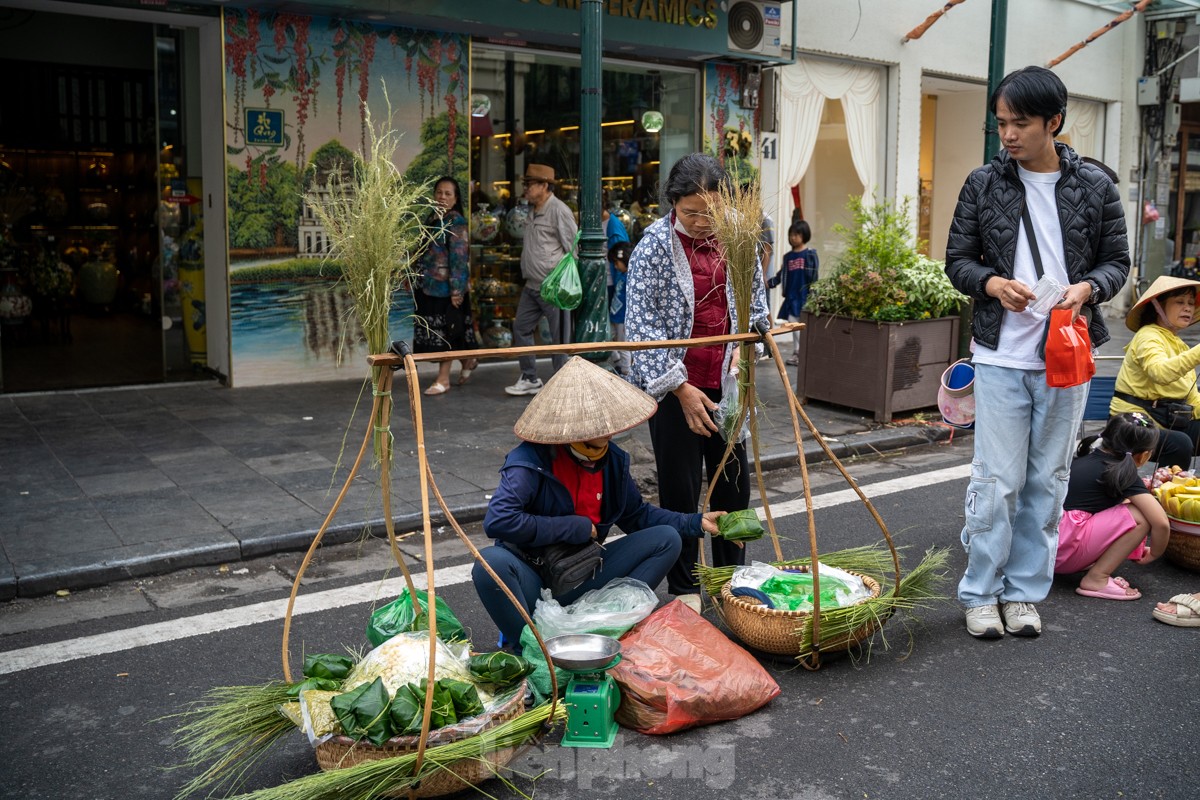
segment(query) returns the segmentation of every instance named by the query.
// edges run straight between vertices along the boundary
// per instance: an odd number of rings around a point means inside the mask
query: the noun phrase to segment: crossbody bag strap
[[[1022,207],[1022,219],[1036,273],[1039,280],[1043,277],[1043,267],[1036,235],[1033,226],[1027,205],[1023,202]]]

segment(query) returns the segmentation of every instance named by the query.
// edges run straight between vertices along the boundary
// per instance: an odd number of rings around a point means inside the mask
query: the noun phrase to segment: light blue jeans
[[[960,536],[969,562],[958,587],[958,599],[967,608],[1003,602],[1040,602],[1046,598],[1052,582],[1059,523],[1068,480],[1070,462],[1087,397],[1088,384],[1062,389],[1047,387],[1044,371],[1015,369],[978,363],[975,368],[974,394],[976,406],[972,475],[965,497],[965,525]]]

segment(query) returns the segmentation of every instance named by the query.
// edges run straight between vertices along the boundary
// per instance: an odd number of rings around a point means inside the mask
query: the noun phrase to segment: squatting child
[[[1137,470],[1150,459],[1158,441],[1159,431],[1147,416],[1139,412],[1111,416],[1101,435],[1083,438],[1071,466],[1067,492],[1059,527],[1059,540],[1054,570],[1056,574],[1085,572],[1075,592],[1083,596],[1122,601],[1137,600],[1142,594],[1124,579],[1111,574],[1128,558],[1144,566],[1164,554],[1170,534],[1169,522],[1164,509],[1146,487]]]

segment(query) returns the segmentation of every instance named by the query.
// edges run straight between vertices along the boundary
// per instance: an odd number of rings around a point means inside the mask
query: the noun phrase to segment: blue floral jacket
[[[690,338],[694,320],[694,286],[691,269],[681,242],[673,227],[673,215],[668,214],[649,226],[631,255],[627,275],[626,333],[628,341],[652,341]],[[633,352],[631,382],[658,400],[688,380],[683,361],[686,348],[674,347]],[[769,321],[767,302],[761,267],[754,274],[750,330],[761,320]],[[731,331],[738,330],[739,323],[734,306],[730,301]],[[734,346],[728,345],[725,354],[725,367],[727,372]],[[733,291],[727,277],[727,295],[732,301]]]

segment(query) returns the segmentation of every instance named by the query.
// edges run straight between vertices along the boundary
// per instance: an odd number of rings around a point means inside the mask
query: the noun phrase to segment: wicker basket
[[[1193,571],[1200,572],[1200,533],[1195,523],[1191,523],[1188,529],[1184,529],[1175,518],[1170,518],[1171,532],[1165,555],[1170,561],[1178,566]]]
[[[796,630],[809,622],[810,612],[772,609],[751,598],[733,595],[727,582],[720,592],[722,612],[725,623],[734,634],[746,644],[760,651],[777,655],[799,655],[801,647],[801,639]],[[873,620],[854,631],[832,639],[822,638],[820,645],[822,653],[845,650],[871,636],[880,626]],[[850,572],[863,580],[871,594],[871,600],[881,595],[880,583],[868,576],[857,572]]]
[[[446,770],[439,770],[425,777],[413,794],[416,798],[431,798],[454,794],[473,787],[495,776],[497,772],[511,762],[525,746],[480,753],[477,757],[460,760]],[[393,737],[380,746],[354,740],[339,734],[319,744],[315,748],[318,765],[324,771],[353,766],[362,762],[385,759],[417,751],[420,736]],[[523,680],[512,698],[494,710],[479,732],[490,729],[515,718],[523,713],[526,685]],[[430,731],[427,748],[450,743],[466,736],[452,728]],[[409,796],[405,789],[390,796],[403,797]]]

